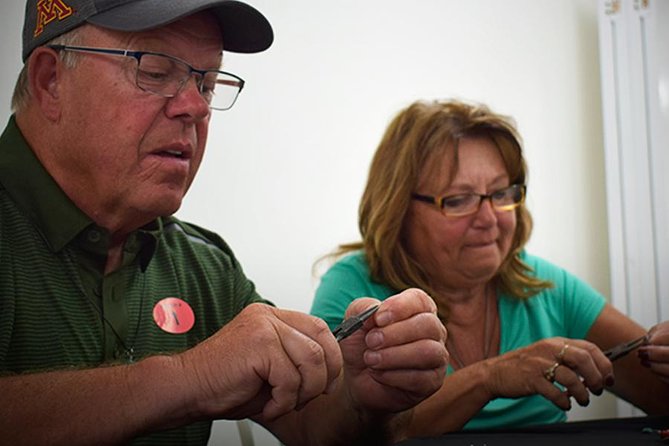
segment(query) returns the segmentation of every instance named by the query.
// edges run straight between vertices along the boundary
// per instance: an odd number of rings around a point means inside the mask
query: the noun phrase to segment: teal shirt
[[[575,339],[583,339],[605,306],[606,299],[586,283],[562,269],[541,258],[523,253],[522,260],[532,268],[536,277],[551,281],[555,287],[545,290],[525,301],[503,294],[498,297],[498,310],[500,322],[500,354],[524,347],[544,338],[559,336]],[[325,273],[317,290],[312,306],[311,313],[325,320],[332,329],[340,323],[350,302],[359,297],[373,297],[383,300],[399,291],[371,280],[367,263],[362,252],[357,252],[342,258]],[[498,398],[491,401],[465,425],[463,429],[482,429],[508,427],[518,427],[566,421],[566,413],[540,395],[514,399]],[[449,366],[446,374],[453,374],[453,369]]]
[[[215,333],[250,303],[263,302],[227,244],[214,233],[171,217],[160,218],[131,234],[124,245],[122,265],[110,275],[103,274],[110,236],[74,205],[45,170],[28,146],[12,118],[0,139],[0,376],[76,367],[94,367],[137,360],[150,355],[180,352],[192,347]],[[135,440],[131,444],[178,445],[206,445],[210,434],[211,421],[200,421],[187,426],[155,433]],[[159,325],[161,319],[154,316],[157,303],[174,296],[192,308],[194,321],[189,330],[166,332]],[[163,313],[178,327],[183,322],[176,311]]]

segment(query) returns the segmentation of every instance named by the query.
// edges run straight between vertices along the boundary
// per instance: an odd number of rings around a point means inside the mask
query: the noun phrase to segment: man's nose
[[[202,77],[193,72],[182,84],[175,96],[170,99],[170,103],[177,107],[177,113],[192,116],[193,118],[200,119],[210,114],[209,104],[202,94]]]

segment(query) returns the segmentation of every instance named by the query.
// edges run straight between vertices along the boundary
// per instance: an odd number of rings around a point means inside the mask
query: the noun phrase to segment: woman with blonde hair
[[[669,322],[661,323],[649,332],[612,307],[596,290],[563,269],[524,251],[532,229],[532,219],[525,205],[527,171],[520,138],[511,119],[495,113],[484,105],[453,101],[416,102],[400,112],[389,125],[374,155],[358,214],[362,242],[343,245],[331,256],[339,260],[322,277],[311,311],[333,327],[340,323],[347,305],[361,295],[382,299],[414,286],[428,292],[437,304],[440,318],[447,328],[451,362],[442,389],[415,408],[412,429],[414,436],[428,436],[461,429],[527,426],[565,421],[572,397],[581,405],[588,405],[591,392],[599,396],[606,388],[649,413],[669,413]],[[639,350],[612,362],[602,351],[636,338],[642,338]],[[380,345],[386,341],[373,331],[367,335]]]

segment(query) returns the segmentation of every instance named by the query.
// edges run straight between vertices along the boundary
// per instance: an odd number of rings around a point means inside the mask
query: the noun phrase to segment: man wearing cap
[[[240,1],[221,0],[27,0],[23,39],[23,66],[12,101],[13,113],[0,139],[0,433],[7,444],[175,444],[207,444],[212,420],[251,418],[266,426],[285,444],[381,444],[400,439],[411,408],[441,386],[447,359],[445,330],[436,317],[433,300],[418,290],[408,290],[383,302],[361,329],[338,344],[323,321],[297,312],[277,309],[261,298],[224,241],[218,235],[173,217],[198,170],[204,152],[210,114],[232,107],[245,82],[221,67],[223,50],[250,53],[263,51],[273,43],[272,27],[261,13]],[[379,302],[361,298],[350,305],[348,315],[357,314]]]

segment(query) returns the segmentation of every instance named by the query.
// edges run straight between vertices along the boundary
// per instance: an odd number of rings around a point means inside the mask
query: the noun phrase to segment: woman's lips
[[[475,248],[485,247],[497,244],[495,240],[489,240],[491,241],[486,241],[474,242],[465,244],[466,247]]]

